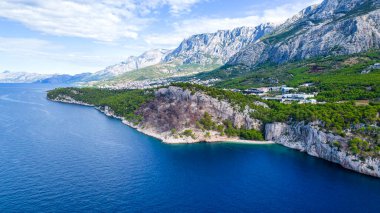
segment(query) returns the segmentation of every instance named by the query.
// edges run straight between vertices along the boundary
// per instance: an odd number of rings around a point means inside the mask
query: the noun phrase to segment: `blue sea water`
[[[92,108],[46,101],[46,91],[53,86],[20,84],[0,84],[0,212],[164,212],[380,212],[380,180],[343,169],[339,166],[278,145],[253,145],[225,143],[168,145],[138,132],[124,125],[118,120],[109,118]]]

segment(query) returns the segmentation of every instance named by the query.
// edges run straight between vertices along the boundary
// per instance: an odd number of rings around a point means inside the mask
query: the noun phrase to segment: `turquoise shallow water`
[[[169,145],[142,134],[124,125],[118,120],[109,118],[92,108],[51,102],[46,100],[46,90],[52,86],[22,84],[18,85],[0,84],[0,212],[81,212],[85,211],[124,212],[248,212],[378,212],[380,208],[380,180],[343,169],[339,166],[278,145],[255,145],[222,143],[210,144],[203,143],[199,144]]]

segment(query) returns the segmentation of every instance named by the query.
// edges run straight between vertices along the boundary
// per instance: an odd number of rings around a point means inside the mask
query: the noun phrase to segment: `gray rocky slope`
[[[105,79],[121,75],[122,74],[131,71],[154,65],[160,63],[163,59],[170,51],[165,49],[154,49],[145,52],[139,56],[131,56],[129,57],[124,61],[120,63],[113,65],[107,67],[103,70],[96,72],[90,76],[90,80],[98,80]]]
[[[254,66],[266,62],[282,63],[293,60],[300,60],[318,56],[351,54],[361,52],[374,48],[380,48],[380,0],[325,0],[319,5],[310,6],[275,29],[270,35],[263,38],[257,43],[251,44],[230,58],[228,64],[232,65],[239,64]]]
[[[377,158],[373,158],[369,157],[364,159],[349,153],[347,146],[349,139],[331,133],[327,133],[321,130],[316,125],[301,123],[286,124],[284,123],[276,123],[266,124],[265,129],[265,136],[266,140],[271,140],[279,144],[308,153],[309,155],[317,157],[339,164],[345,168],[361,173],[377,177],[380,177],[380,160]],[[337,147],[332,145],[335,141],[340,143],[341,147]]]
[[[174,129],[181,131],[187,128],[196,128],[196,122],[202,118],[205,112],[207,112],[213,117],[221,121],[225,120],[229,120],[237,127],[243,127],[249,129],[260,129],[262,125],[261,121],[249,117],[250,110],[247,108],[245,111],[241,112],[234,107],[227,101],[221,101],[215,98],[209,96],[201,92],[192,92],[178,87],[170,86],[167,88],[158,89],[155,93],[155,99],[139,109],[137,113],[143,117],[141,125],[158,133],[170,132],[170,130]]]
[[[165,63],[176,60],[184,64],[208,64],[212,63],[217,64],[223,64],[227,62],[230,57],[248,45],[254,43],[261,38],[269,33],[273,30],[273,25],[268,23],[253,27],[241,27],[230,30],[220,30],[215,33],[211,33],[194,35],[189,38],[184,40],[179,46],[168,54],[164,59]]]

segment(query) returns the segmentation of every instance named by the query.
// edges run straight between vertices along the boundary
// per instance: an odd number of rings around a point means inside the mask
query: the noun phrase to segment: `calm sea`
[[[52,102],[46,100],[46,91],[53,86],[20,84],[0,84],[0,212],[7,212],[161,212],[380,212],[380,180],[345,170],[339,166],[278,145],[249,145],[228,143],[169,145],[135,131],[115,119],[108,118],[93,108]]]

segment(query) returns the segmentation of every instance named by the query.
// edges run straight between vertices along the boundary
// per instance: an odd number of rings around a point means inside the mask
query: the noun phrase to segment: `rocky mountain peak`
[[[146,67],[154,65],[160,63],[164,57],[168,54],[170,50],[162,49],[153,49],[148,51],[147,51],[142,54],[139,56],[131,56],[129,57],[124,61],[120,63],[110,66],[107,67],[103,70],[99,71],[95,73],[90,77],[94,79],[95,80],[109,78],[113,77],[118,76],[127,72],[140,69]]]
[[[164,61],[169,62],[174,60],[178,60],[184,64],[189,64],[193,63],[198,64],[208,64],[212,63],[219,64],[223,64],[233,55],[248,44],[255,42],[263,36],[271,32],[274,26],[268,23],[267,24],[263,24],[256,27],[241,27],[230,30],[220,30],[215,33],[207,33],[194,35],[185,40],[174,50],[165,57]]]
[[[242,64],[250,66],[255,66],[263,62],[282,63],[292,60],[300,60],[320,56],[349,54],[356,53],[368,50],[372,48],[380,48],[380,0],[326,0],[317,6],[311,6],[305,9],[278,27],[269,35],[264,38],[259,42],[249,45],[229,59],[228,64],[232,65],[237,64]]]

